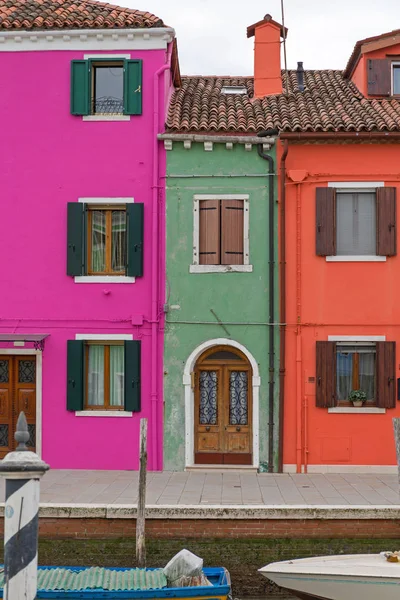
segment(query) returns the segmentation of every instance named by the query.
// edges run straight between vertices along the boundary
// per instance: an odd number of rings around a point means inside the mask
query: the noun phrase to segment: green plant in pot
[[[360,390],[352,390],[349,394],[348,398],[351,403],[352,401],[353,405],[353,406],[360,407],[365,403],[367,399],[367,395],[364,391]]]

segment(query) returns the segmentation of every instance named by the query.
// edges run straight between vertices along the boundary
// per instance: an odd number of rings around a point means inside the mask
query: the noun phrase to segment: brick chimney
[[[271,15],[267,14],[264,19],[252,25],[247,28],[247,38],[255,36],[254,57],[254,97],[261,97],[278,94],[282,93],[281,60],[281,38],[287,35],[287,29],[272,19]]]

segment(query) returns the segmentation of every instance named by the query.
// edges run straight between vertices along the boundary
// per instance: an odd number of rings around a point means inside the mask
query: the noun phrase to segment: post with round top
[[[22,411],[18,418],[15,436],[18,445],[15,451],[8,453],[0,463],[0,474],[6,478],[6,499],[4,513],[4,589],[3,596],[4,600],[35,600],[37,592],[38,536],[38,521],[40,486],[40,479],[49,468],[49,465],[42,461],[36,453],[29,451],[26,445],[29,439],[28,425],[25,415]]]

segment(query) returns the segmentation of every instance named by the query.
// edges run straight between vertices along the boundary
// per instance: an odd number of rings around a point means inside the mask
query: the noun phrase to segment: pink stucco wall
[[[0,333],[49,333],[43,354],[42,419],[42,456],[53,468],[134,469],[138,467],[138,437],[140,416],[149,418],[149,469],[162,469],[162,300],[164,293],[164,242],[159,243],[158,278],[159,285],[158,370],[158,398],[150,398],[151,368],[151,227],[153,187],[152,177],[154,145],[156,141],[153,123],[154,74],[166,61],[166,52],[162,50],[133,52],[117,50],[116,54],[126,54],[143,59],[143,115],[131,117],[130,122],[85,122],[79,117],[70,115],[70,64],[72,59],[83,59],[84,52],[75,51],[2,53],[0,111],[2,118],[0,152],[1,196],[0,254],[2,258],[0,308]],[[144,276],[132,284],[76,284],[73,278],[66,275],[66,227],[67,203],[77,201],[79,197],[131,197],[145,205]],[[142,339],[142,411],[130,418],[77,417],[66,409],[66,352],[68,339],[75,339],[75,333],[132,333],[134,339]],[[160,131],[163,126],[166,92],[160,77]],[[158,150],[160,165],[160,185],[164,186],[165,158],[161,143]],[[162,191],[159,218],[160,239],[164,234],[164,194]],[[157,400],[156,420],[152,419],[151,402]],[[0,347],[13,349],[13,344],[3,342]]]

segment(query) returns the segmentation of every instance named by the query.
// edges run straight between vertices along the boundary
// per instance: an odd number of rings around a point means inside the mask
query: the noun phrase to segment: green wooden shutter
[[[124,383],[125,381],[124,407],[126,411],[140,412],[141,408],[141,341],[124,341],[124,348],[125,372]]]
[[[85,210],[86,205],[83,203],[74,202],[68,203],[67,218],[67,275],[72,276],[79,276],[85,274],[85,260],[86,256],[85,247],[85,229],[86,225]]]
[[[71,114],[76,115],[89,115],[89,66],[88,61],[82,60],[73,60],[71,63]]]
[[[127,245],[127,275],[130,276],[138,277],[143,275],[143,240],[144,218],[144,207],[143,203],[130,203],[126,205],[127,217],[127,228],[128,232]]]
[[[83,410],[84,382],[84,342],[81,340],[67,340],[67,410],[72,411],[76,411]]]
[[[131,115],[142,114],[142,60],[126,60],[124,67],[124,114]]]

